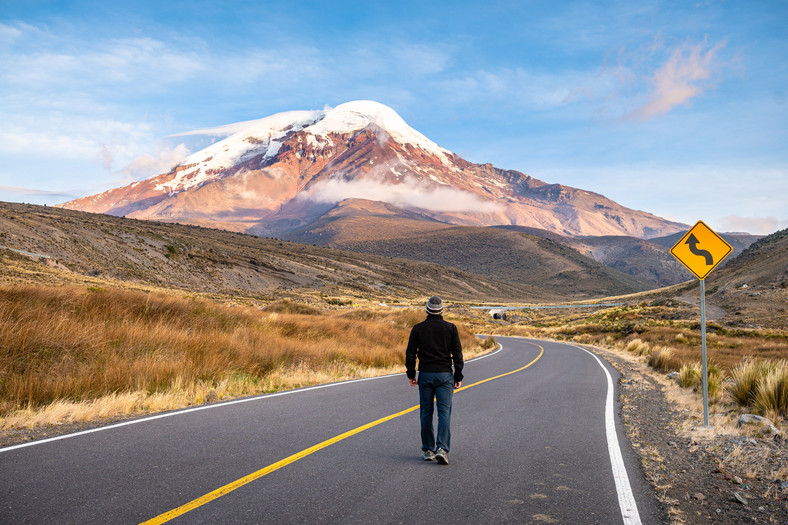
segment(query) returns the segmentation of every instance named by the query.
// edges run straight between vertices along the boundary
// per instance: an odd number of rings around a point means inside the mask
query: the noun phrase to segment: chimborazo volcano
[[[558,184],[549,184],[517,171],[500,169],[488,164],[474,164],[441,147],[407,125],[393,109],[374,101],[355,101],[324,110],[283,112],[266,118],[232,125],[232,135],[191,155],[168,172],[133,184],[65,203],[64,208],[143,219],[200,225],[273,237],[304,228],[345,201],[357,199],[382,202],[406,216],[451,224],[480,226],[515,225],[539,228],[565,235],[620,235],[647,238],[669,235],[686,227],[642,211],[631,210],[595,193]]]

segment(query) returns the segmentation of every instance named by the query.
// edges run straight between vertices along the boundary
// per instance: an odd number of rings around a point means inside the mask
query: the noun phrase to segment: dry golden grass
[[[567,309],[559,310],[526,310],[510,313],[510,323],[493,322],[483,314],[476,315],[470,324],[474,331],[504,335],[550,338],[594,345],[615,350],[647,360],[652,367],[663,372],[680,371],[679,380],[698,390],[700,384],[691,378],[697,366],[700,378],[701,338],[698,312],[679,302],[656,297],[651,302],[589,311]],[[767,329],[755,327],[740,328],[709,321],[707,325],[708,383],[711,402],[724,402],[729,399],[728,394],[750,410],[773,416],[777,419],[788,416],[788,375],[775,372],[766,386],[765,378],[771,370],[784,369],[788,353],[788,331],[781,329]],[[740,368],[750,361],[761,363],[756,382],[752,377],[744,385]],[[754,403],[757,391],[762,391],[759,404]]]
[[[679,371],[679,376],[677,380],[678,385],[684,388],[694,388],[697,384],[701,382],[702,376],[701,363],[684,363]]]
[[[312,307],[285,302],[274,303],[270,311],[249,307],[228,307],[208,300],[110,288],[78,287],[0,286],[0,418],[0,427],[5,428],[66,421],[79,421],[173,408],[220,399],[318,383],[404,371],[404,351],[411,326],[425,317],[421,310],[385,310],[357,309],[322,312]],[[461,337],[467,358],[484,351],[479,341],[459,323]]]

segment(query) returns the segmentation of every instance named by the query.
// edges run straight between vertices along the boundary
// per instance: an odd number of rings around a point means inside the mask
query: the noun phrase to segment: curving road
[[[464,387],[456,392],[452,420],[452,449],[448,467],[421,461],[416,389],[408,385],[404,374],[316,387],[202,407],[36,443],[0,449],[0,523],[428,523],[666,523],[620,424],[611,386],[618,383],[615,369],[579,347],[560,343],[501,337],[502,351],[466,364]]]

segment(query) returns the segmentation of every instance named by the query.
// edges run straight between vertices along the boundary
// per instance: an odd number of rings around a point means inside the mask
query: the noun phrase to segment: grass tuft
[[[648,355],[648,365],[659,371],[664,372],[677,371],[681,366],[681,362],[670,347],[662,347]]]
[[[649,344],[644,342],[641,339],[637,338],[632,340],[625,346],[625,350],[636,355],[640,356],[652,354],[652,350]]]
[[[702,368],[700,363],[684,363],[679,370],[678,385],[684,388],[694,388],[702,379]]]
[[[732,381],[727,388],[728,392],[739,405],[746,406],[752,406],[755,401],[756,395],[761,384],[766,376],[777,367],[776,363],[759,360],[747,359],[731,370],[731,377]]]
[[[480,347],[485,350],[490,350],[498,347],[498,343],[494,337],[495,336],[488,336],[481,341]]]
[[[775,415],[788,416],[788,363],[782,361],[764,376],[757,389],[754,399],[754,406],[766,414]]]
[[[718,402],[723,391],[722,386],[724,376],[722,372],[715,362],[709,361],[707,364],[707,389],[710,402]],[[703,391],[702,374],[702,365],[699,364],[699,380],[693,387],[694,392],[702,395]]]

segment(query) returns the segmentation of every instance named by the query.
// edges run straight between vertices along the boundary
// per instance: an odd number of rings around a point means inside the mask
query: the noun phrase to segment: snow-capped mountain
[[[499,169],[489,164],[472,164],[438,145],[406,124],[393,109],[373,101],[354,101],[321,111],[292,111],[226,127],[233,131],[229,137],[193,154],[169,172],[133,184],[62,204],[66,208],[138,218],[203,225],[260,234],[278,234],[306,225],[347,198],[381,201],[446,223],[472,225],[521,225],[541,228],[567,235],[625,235],[648,238],[680,231],[683,226],[641,211],[625,208],[599,194],[556,184],[548,184],[519,172]]]

